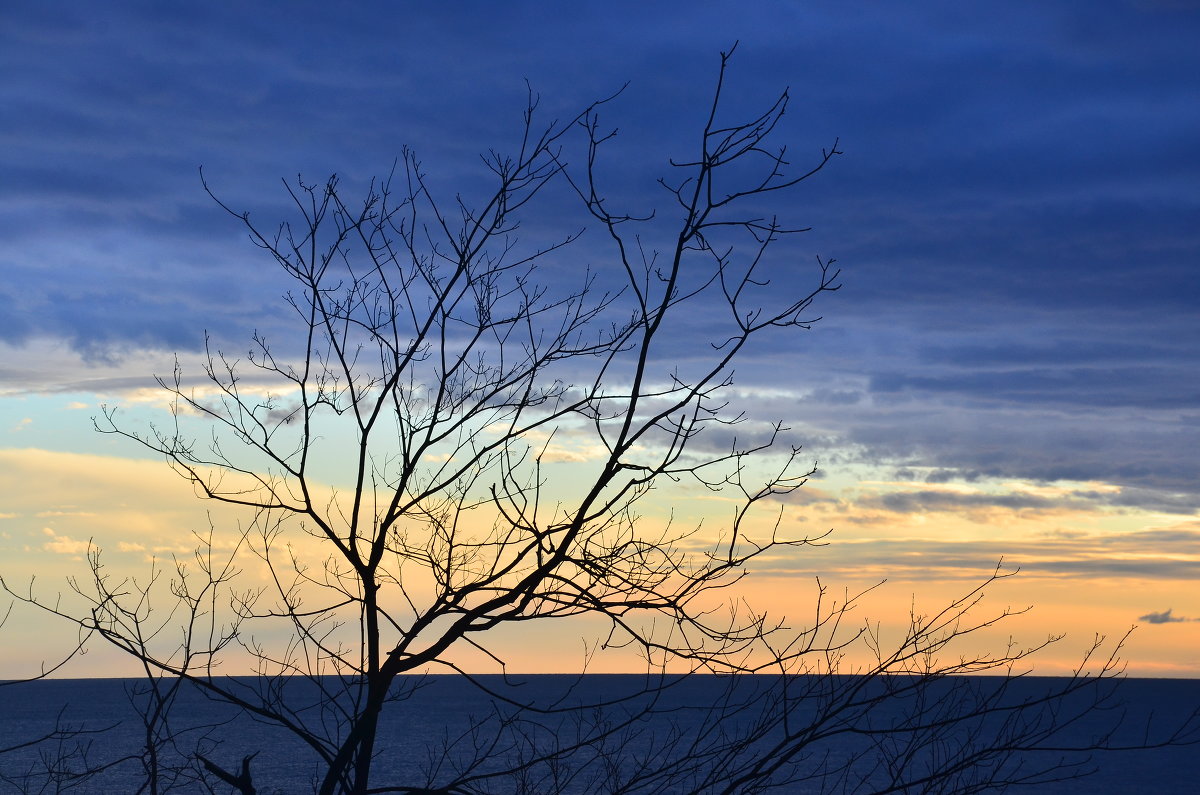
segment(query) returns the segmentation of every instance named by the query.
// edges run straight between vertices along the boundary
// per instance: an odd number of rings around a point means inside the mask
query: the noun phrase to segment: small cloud
[[[80,410],[89,408],[89,404],[84,402],[74,401],[67,404],[65,408],[69,410]]]
[[[10,432],[19,432],[32,425],[33,419],[29,417],[25,417],[20,420],[10,428]]]
[[[140,543],[122,542],[118,543],[117,547],[120,552],[136,552],[145,551],[146,547]]]
[[[602,445],[594,444],[576,448],[560,447],[554,447],[546,449],[540,453],[540,460],[544,463],[581,463],[592,461],[601,460],[609,455],[609,451]]]
[[[89,545],[87,541],[79,541],[66,536],[59,536],[50,527],[44,527],[42,532],[51,538],[42,545],[44,550],[60,554],[81,556],[87,552]]]
[[[1196,618],[1181,617],[1172,615],[1172,608],[1168,608],[1165,612],[1152,612],[1142,616],[1137,620],[1147,622],[1151,624],[1159,624],[1200,621],[1200,619]]]

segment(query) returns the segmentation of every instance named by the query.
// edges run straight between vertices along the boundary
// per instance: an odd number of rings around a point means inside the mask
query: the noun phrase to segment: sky
[[[985,578],[999,562],[1022,571],[996,589],[995,606],[1035,607],[1010,630],[1032,644],[1049,633],[1068,632],[1037,671],[1063,673],[1097,633],[1116,637],[1138,624],[1123,656],[1136,676],[1200,676],[1200,49],[1200,3],[1184,0],[1102,0],[1098,2],[691,2],[425,3],[7,3],[0,20],[0,573],[15,582],[34,574],[49,594],[83,565],[88,538],[131,568],[189,547],[189,529],[205,522],[205,508],[163,466],[126,442],[91,430],[100,405],[118,405],[135,423],[163,415],[152,376],[197,361],[205,336],[242,347],[255,329],[284,322],[280,275],[201,187],[199,168],[220,200],[265,220],[285,217],[283,179],[332,175],[360,190],[411,146],[440,190],[470,194],[486,184],[478,153],[515,145],[529,81],[545,118],[563,118],[629,84],[603,115],[621,130],[606,172],[619,199],[644,210],[664,203],[656,178],[693,149],[709,103],[719,52],[739,42],[726,89],[731,117],[761,108],[787,87],[792,101],[779,134],[795,164],[812,161],[835,142],[844,154],[772,209],[806,227],[796,259],[837,258],[844,287],[816,306],[823,319],[801,338],[754,352],[739,365],[730,397],[756,418],[784,419],[821,471],[783,507],[786,526],[832,534],[829,546],[773,561],[746,585],[778,613],[811,598],[814,578],[848,589],[888,579],[878,609],[943,602]],[[0,646],[0,676],[15,676],[62,646],[20,610],[2,630],[27,640]],[[576,208],[549,202],[522,228],[533,238],[580,222]],[[599,236],[583,235],[578,252],[595,266],[606,257]],[[91,673],[118,671],[97,654]],[[527,642],[511,643],[518,668]]]

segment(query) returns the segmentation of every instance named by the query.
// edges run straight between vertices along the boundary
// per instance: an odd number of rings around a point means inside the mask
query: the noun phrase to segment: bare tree
[[[1095,648],[1066,687],[1032,697],[1012,686],[1037,646],[964,659],[951,646],[1010,614],[977,616],[983,592],[1003,571],[934,615],[913,615],[907,633],[890,647],[850,615],[862,594],[834,600],[824,591],[799,625],[755,611],[737,598],[736,585],[758,558],[824,540],[781,535],[779,501],[815,471],[778,422],[759,434],[728,396],[736,360],[767,345],[787,345],[814,322],[813,302],[839,287],[834,261],[817,259],[808,288],[793,292],[795,265],[778,246],[800,232],[764,209],[822,169],[838,154],[836,142],[798,172],[771,139],[789,103],[786,91],[755,118],[730,122],[721,115],[728,52],[694,152],[660,182],[669,205],[657,215],[619,210],[607,199],[600,163],[614,132],[600,124],[601,100],[568,121],[539,125],[532,93],[516,152],[482,157],[496,187],[480,201],[439,196],[411,150],[355,203],[334,177],[322,184],[286,183],[296,217],[271,231],[216,199],[290,278],[298,335],[280,344],[257,332],[248,356],[235,359],[210,346],[203,389],[191,386],[180,369],[159,383],[174,399],[174,424],[133,431],[107,408],[98,425],[161,454],[204,498],[246,508],[247,524],[203,534],[195,556],[143,581],[113,577],[93,549],[89,579],[72,584],[83,609],[40,603],[139,660],[150,684],[146,748],[177,747],[181,728],[164,728],[181,682],[302,744],[319,766],[318,792],[753,792],[786,785],[828,791],[976,791],[1080,775],[1082,760],[1066,756],[1030,767],[1029,753],[1056,747],[1063,753],[1113,745],[1103,733],[1072,745],[1061,734],[1103,702],[1121,662]],[[601,617],[609,628],[599,644],[637,650],[645,675],[622,691],[597,695],[576,686],[548,700],[463,667],[464,649],[505,668],[492,642],[500,629],[581,616]],[[380,724],[415,702],[426,670],[451,671],[493,705],[456,734],[426,739],[424,772],[408,780],[380,768],[381,750],[395,739]],[[272,782],[254,777],[256,746],[234,735],[173,756],[171,780],[156,752],[144,756],[147,779],[256,792]],[[518,222],[550,184],[577,196],[590,226],[608,236],[610,259],[592,269],[572,261],[578,230],[527,249],[516,238]],[[735,504],[718,529],[682,526],[638,516],[648,496],[679,484],[698,484]],[[873,650],[873,664],[848,669],[845,657],[855,645]],[[241,572],[250,559],[267,574],[264,588]],[[563,470],[563,450],[599,451]],[[1004,673],[990,685],[950,674]],[[210,424],[203,442],[190,429],[198,417]],[[225,676],[249,659],[254,677]]]

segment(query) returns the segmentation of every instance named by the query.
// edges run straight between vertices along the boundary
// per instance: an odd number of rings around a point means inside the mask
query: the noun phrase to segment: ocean
[[[130,700],[142,680],[77,679],[39,681],[0,688],[0,792],[134,793],[145,778],[138,755],[145,738],[145,726]],[[381,781],[433,782],[468,759],[511,760],[550,739],[569,742],[606,721],[619,723],[624,709],[648,703],[635,699],[604,714],[594,709],[568,719],[540,718],[499,744],[487,745],[491,730],[510,713],[455,676],[432,676],[402,680],[404,698],[391,706],[381,727],[375,768]],[[313,793],[318,760],[311,750],[270,726],[230,714],[228,707],[185,688],[174,712],[185,748],[200,740],[208,757],[235,770],[243,756],[253,752],[252,768],[259,793]],[[728,678],[698,676],[670,690],[655,703],[652,719],[634,723],[603,741],[586,744],[584,754],[621,747],[620,764],[651,768],[673,749],[705,747],[697,738],[731,736],[753,722],[749,715],[727,715],[716,727],[699,704],[729,701]],[[1108,793],[1194,793],[1200,790],[1200,745],[1097,753],[1088,758],[1041,753],[1023,762],[1026,771],[1055,766],[1060,756],[1096,772],[1084,778],[1019,788],[1014,791],[1101,795]],[[1126,679],[1113,683],[1124,713],[1116,744],[1142,744],[1147,731],[1167,732],[1200,706],[1200,680]],[[480,677],[484,686],[537,703],[541,707],[612,699],[641,689],[645,677],[608,675]],[[835,732],[815,743],[803,763],[832,769],[865,747],[856,732]],[[866,774],[855,772],[789,785],[778,792],[870,791],[881,786],[880,770]],[[526,784],[526,792],[599,792],[599,778],[561,773]],[[854,720],[880,727],[914,708],[911,701],[870,699]],[[336,715],[310,683],[300,681],[291,695],[311,708],[297,718],[336,725]],[[1060,744],[1085,743],[1122,714],[1110,709],[1067,727]],[[64,755],[76,766],[125,760],[86,780],[43,776],[47,764]],[[1066,684],[1066,679],[1032,677],[1015,681],[1011,698],[1028,698]],[[776,680],[748,676],[736,688],[739,699]],[[56,725],[71,728],[73,735],[25,747],[16,746],[52,732]],[[934,713],[950,691],[930,690],[921,709]],[[482,785],[484,792],[516,791],[514,781],[499,779]],[[999,679],[963,677],[955,680],[988,691]],[[659,791],[688,793],[701,787],[676,783]],[[937,754],[955,741],[953,735],[922,751]],[[180,780],[178,792],[204,792],[197,783]],[[249,692],[267,680],[235,680]],[[794,686],[801,689],[807,680],[797,677]],[[986,731],[1003,725],[998,718]]]

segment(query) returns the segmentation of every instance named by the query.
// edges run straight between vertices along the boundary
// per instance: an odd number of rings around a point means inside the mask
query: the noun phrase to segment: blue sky
[[[387,172],[405,144],[415,149],[438,187],[469,194],[484,184],[477,153],[516,141],[527,81],[541,96],[544,118],[564,117],[629,83],[603,117],[621,130],[606,171],[615,195],[637,210],[665,203],[654,179],[692,149],[710,96],[719,51],[740,40],[730,77],[728,113],[752,112],[789,86],[792,103],[780,136],[798,165],[813,160],[836,139],[845,155],[773,210],[812,230],[780,273],[781,286],[806,277],[814,255],[838,258],[845,287],[818,307],[824,319],[796,345],[760,352],[737,369],[741,398],[758,416],[786,418],[825,470],[804,510],[855,538],[856,526],[908,528],[873,534],[880,566],[897,544],[921,544],[923,567],[959,558],[905,523],[921,516],[964,527],[957,550],[976,562],[1007,554],[1006,532],[1040,516],[1044,523],[1013,538],[1086,538],[1087,553],[1046,545],[1026,563],[1034,571],[1166,583],[1111,613],[1126,622],[1172,608],[1179,617],[1200,614],[1200,270],[1200,3],[1179,0],[1101,2],[423,3],[13,3],[0,16],[0,303],[0,447],[135,456],[87,433],[87,410],[103,400],[133,404],[173,352],[195,355],[205,332],[240,347],[253,329],[283,322],[278,276],[200,186],[199,166],[220,198],[270,225],[286,211],[281,178],[340,176],[351,187]],[[532,238],[581,224],[582,214],[557,193],[523,227]],[[591,263],[603,262],[601,242],[585,235],[576,250]],[[9,510],[9,537],[45,532]],[[1177,665],[1200,664],[1179,645]]]

